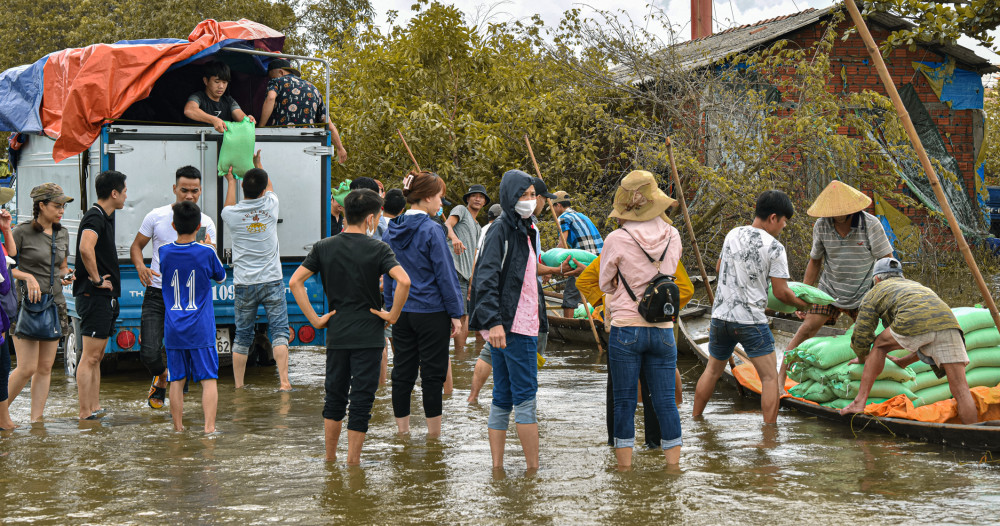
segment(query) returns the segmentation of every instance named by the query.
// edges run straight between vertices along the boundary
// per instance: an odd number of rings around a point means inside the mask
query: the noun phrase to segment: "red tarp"
[[[52,156],[57,162],[84,151],[99,137],[101,125],[107,120],[120,117],[132,104],[149,96],[155,82],[172,66],[225,41],[255,41],[255,48],[264,51],[280,52],[285,38],[282,34],[264,25],[248,20],[218,22],[210,19],[200,23],[188,37],[188,43],[96,44],[83,48],[69,49],[50,54],[44,68],[44,94],[41,107],[41,118],[45,134],[56,139]]]

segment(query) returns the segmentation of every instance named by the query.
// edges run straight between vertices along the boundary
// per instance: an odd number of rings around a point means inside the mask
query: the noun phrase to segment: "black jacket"
[[[514,211],[515,204],[532,183],[532,177],[520,170],[510,170],[504,174],[499,189],[502,214],[487,231],[475,268],[471,293],[469,326],[473,330],[487,330],[500,324],[509,335],[518,305],[529,255],[529,251],[526,241],[531,243],[537,256],[539,251],[533,226],[530,219],[523,219]],[[547,332],[547,318],[543,290],[538,286],[539,332]]]

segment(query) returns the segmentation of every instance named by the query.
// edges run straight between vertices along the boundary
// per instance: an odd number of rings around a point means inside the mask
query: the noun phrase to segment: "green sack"
[[[818,382],[814,382],[801,397],[814,402],[827,402],[836,399],[837,395],[832,391],[830,387]]]
[[[827,305],[832,304],[835,300],[833,297],[817,288],[798,282],[788,281],[787,285],[793,292],[795,296],[810,304],[823,305]],[[788,313],[795,312],[797,309],[780,301],[774,297],[772,288],[769,284],[768,293],[768,299],[767,308],[775,311]]]
[[[795,362],[788,365],[787,370],[787,376],[793,380],[800,383],[806,378],[806,372],[809,368],[802,362]]]
[[[255,142],[255,125],[250,120],[248,116],[241,122],[226,122],[226,130],[223,135],[223,141],[219,151],[218,166],[218,176],[224,176],[232,165],[234,176],[241,179],[244,174],[254,167],[253,161]]]
[[[988,309],[969,307],[958,307],[951,309],[963,331],[967,333],[977,330],[996,326]]]
[[[794,386],[788,391],[791,395],[796,397],[803,398],[806,393],[816,382],[811,380],[807,380]]]
[[[898,382],[907,382],[915,380],[916,375],[910,367],[905,368],[901,368],[892,361],[885,359],[885,365],[882,372],[877,376],[876,380],[892,380]],[[864,364],[847,364],[842,367],[836,367],[837,371],[832,371],[828,378],[833,381],[846,381],[861,380],[864,368]]]
[[[588,303],[578,305],[574,312],[574,318],[579,319],[586,319],[593,311],[593,307]],[[584,309],[586,308],[586,314]]]
[[[935,372],[928,370],[927,371],[918,373],[914,381],[915,386],[914,386],[913,390],[915,394],[920,393],[920,391],[943,384],[947,383],[948,381],[946,376],[938,378]]]
[[[834,337],[823,337],[813,338],[808,341],[821,340],[804,349],[802,345],[797,347],[799,354],[802,360],[814,366],[823,369],[827,369],[848,361],[857,357],[852,348],[850,338],[845,336],[838,336]]]
[[[975,349],[967,351],[969,358],[969,363],[965,370],[969,371],[981,367],[1000,367],[1000,348],[996,347],[988,347],[986,348]]]
[[[561,263],[566,262],[567,257],[571,257],[585,266],[587,266],[598,256],[588,251],[577,249],[572,249],[554,248],[542,253],[541,258],[544,264],[551,267],[558,267]],[[571,258],[567,265],[574,269],[577,267]]]
[[[876,380],[869,395],[870,397],[891,398],[903,393],[911,400],[918,398],[910,389],[914,382],[901,383],[889,380]],[[860,384],[859,380],[848,382],[835,382],[831,383],[831,389],[839,398],[852,399],[857,396]]]
[[[1000,367],[981,367],[966,372],[966,380],[969,387],[996,387],[1000,382]],[[950,387],[945,376],[943,383],[916,391],[917,396],[922,400],[922,405],[927,405],[952,398]]]
[[[838,374],[846,369],[850,365],[846,362],[845,362],[827,369],[823,369],[818,367],[808,367],[805,372],[806,377],[822,383],[827,383]]]
[[[838,398],[829,402],[821,403],[820,405],[834,409],[843,409],[852,403],[854,399],[842,399]],[[884,402],[888,399],[882,398],[877,398],[869,397],[866,403],[866,405],[876,404]]]
[[[965,333],[965,342],[967,350],[971,350],[992,347],[1000,346],[1000,334],[994,326]]]
[[[341,183],[337,188],[333,190],[333,197],[336,202],[342,207],[344,206],[344,200],[347,195],[350,191],[350,185],[353,181],[351,179],[347,179]]]

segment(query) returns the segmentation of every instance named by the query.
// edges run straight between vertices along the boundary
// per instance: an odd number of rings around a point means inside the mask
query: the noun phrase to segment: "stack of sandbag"
[[[841,336],[811,338],[786,354],[785,359],[789,364],[789,377],[800,383],[789,391],[792,395],[835,408],[843,408],[857,396],[864,365],[860,364],[848,364],[856,356],[850,346],[851,330]],[[963,307],[952,309],[964,333],[970,362],[966,369],[968,387],[986,386],[993,387],[1000,384],[1000,336],[987,309]],[[905,368],[901,368],[886,358],[885,368],[876,379],[867,403],[878,403],[903,393],[918,407],[951,398],[947,377],[938,378],[929,365],[919,361]],[[900,350],[889,353],[896,357],[907,356],[911,351]],[[883,330],[881,323],[876,331],[876,336]]]
[[[964,333],[966,347],[970,362],[966,368],[966,379],[969,387],[985,386],[990,388],[1000,384],[1000,336],[994,324],[989,310],[981,308],[962,307],[952,309]],[[908,367],[916,373],[914,392],[919,400],[913,404],[917,407],[952,398],[947,376],[938,378],[929,364],[919,361]],[[889,353],[895,356],[905,356],[909,351],[902,350]]]

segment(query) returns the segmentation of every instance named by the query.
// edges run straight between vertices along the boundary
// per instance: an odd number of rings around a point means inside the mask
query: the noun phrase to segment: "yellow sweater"
[[[604,295],[599,286],[600,262],[600,256],[597,256],[577,278],[576,285],[584,299],[593,306],[593,317],[604,322]],[[680,305],[682,309],[690,300],[694,292],[694,287],[682,262],[678,262],[677,270],[675,276],[675,281],[678,286],[680,294]]]

